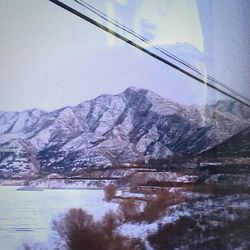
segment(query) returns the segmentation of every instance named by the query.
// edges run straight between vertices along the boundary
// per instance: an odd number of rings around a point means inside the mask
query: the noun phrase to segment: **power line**
[[[66,10],[75,15],[94,25],[99,28],[118,38],[140,50],[158,60],[166,64],[184,74],[203,84],[204,84],[217,91],[241,103],[249,107],[250,107],[250,104],[240,99],[210,83],[196,76],[182,68],[167,60],[152,52],[140,45],[122,35],[111,29],[100,23],[89,17],[78,11],[63,3],[58,0],[48,0],[50,1]]]
[[[113,18],[110,17],[104,13],[82,0],[72,0],[75,2],[79,4],[93,13],[97,15],[106,21],[112,24],[116,27],[117,27],[130,34],[144,42],[148,44],[153,48],[159,51],[163,54],[189,68],[195,72],[200,75],[205,79],[207,79],[221,86],[242,98],[250,102],[250,99],[246,97],[240,93],[231,88],[227,85],[217,80],[209,75],[205,75],[199,70],[192,65],[182,60],[168,51],[158,46],[156,46],[148,39],[140,35],[134,31],[119,22]]]
[[[148,39],[140,35],[134,31],[122,24],[116,20],[110,17],[104,13],[100,11],[91,5],[83,1],[73,0],[79,4],[92,12],[100,17],[106,21],[110,22],[110,23],[128,33],[131,34],[142,41],[148,44],[162,53],[179,62],[190,68],[198,73],[200,73],[196,68],[177,57],[169,52],[160,47],[153,45],[151,41]]]

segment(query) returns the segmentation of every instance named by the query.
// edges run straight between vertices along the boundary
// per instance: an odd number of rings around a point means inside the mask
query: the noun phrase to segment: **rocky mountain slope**
[[[92,166],[99,166],[116,165],[122,163],[130,163],[151,158],[159,159],[168,157],[174,154],[193,155],[217,145],[250,125],[250,111],[243,106],[233,101],[221,101],[216,104],[202,107],[194,106],[183,106],[162,97],[148,90],[131,87],[117,95],[103,95],[89,101],[84,102],[74,107],[66,107],[50,112],[34,109],[21,112],[0,112],[0,175],[6,177],[34,175],[43,172],[49,172],[68,173]]]
[[[250,158],[250,127],[249,127],[241,131],[225,141],[206,151],[201,153],[200,156],[209,157],[246,157]]]

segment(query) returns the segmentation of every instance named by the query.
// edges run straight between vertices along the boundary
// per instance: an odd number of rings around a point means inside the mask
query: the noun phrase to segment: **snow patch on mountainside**
[[[34,109],[21,112],[0,112],[0,176],[34,175],[40,171],[64,173],[69,173],[74,169],[80,169],[92,166],[111,165],[147,160],[151,158],[158,159],[167,158],[173,154],[188,155],[193,155],[210,148],[227,139],[250,125],[250,110],[234,101],[221,101],[216,104],[203,106],[184,106],[164,98],[148,90],[131,87],[117,95],[103,95],[89,101],[84,102],[74,107],[67,107],[50,112]]]

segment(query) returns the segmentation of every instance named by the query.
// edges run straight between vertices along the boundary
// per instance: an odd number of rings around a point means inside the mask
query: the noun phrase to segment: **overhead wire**
[[[241,103],[249,107],[250,107],[250,104],[221,89],[216,86],[205,80],[206,78],[202,79],[196,76],[184,69],[165,59],[145,48],[137,43],[113,30],[84,14],[58,0],[48,0],[50,1],[66,10],[75,15],[94,25],[99,28],[109,33],[140,50],[158,60],[168,65],[177,70],[201,83],[206,85],[215,90]],[[246,100],[248,99],[243,96],[241,96],[241,98]],[[78,0],[74,0],[74,1],[79,3],[79,1]],[[118,27],[118,23],[114,26]],[[235,94],[234,92],[230,90],[231,92]],[[218,82],[220,81],[215,80]],[[99,15],[102,18],[104,18]]]
[[[76,2],[89,10],[95,14],[99,16],[105,20],[111,23],[115,26],[133,35],[137,38],[144,42],[145,42],[162,53],[168,56],[173,59],[174,59],[188,67],[192,68],[194,70],[198,72],[196,73],[200,73],[197,69],[190,64],[187,63],[164,49],[154,45],[153,44],[150,40],[140,35],[131,29],[122,24],[116,20],[110,17],[104,13],[100,11],[91,5],[83,1],[74,0],[72,1]]]
[[[75,2],[79,4],[85,8],[89,10],[103,19],[108,22],[128,33],[134,36],[144,42],[148,44],[153,48],[159,51],[165,55],[178,62],[194,71],[198,74],[207,79],[223,87],[242,98],[250,102],[250,99],[246,97],[239,92],[229,87],[229,86],[222,82],[217,80],[213,77],[207,74],[205,75],[199,70],[192,65],[186,62],[174,55],[168,51],[158,46],[155,46],[152,42],[152,41],[140,35],[131,29],[124,25],[119,22],[113,18],[100,11],[90,4],[82,0],[72,0]]]

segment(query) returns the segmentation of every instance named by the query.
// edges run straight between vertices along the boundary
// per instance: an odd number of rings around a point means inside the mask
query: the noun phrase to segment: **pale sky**
[[[145,54],[126,44],[46,0],[9,0],[0,2],[0,110],[4,111],[21,110],[33,108],[40,108],[46,110],[51,110],[69,105],[75,105],[104,93],[116,94],[123,91],[129,86],[133,86],[150,89],[163,96],[178,102],[187,104],[202,103],[215,97],[214,91],[207,95],[207,91],[203,86]],[[231,6],[224,0],[217,1],[175,0],[137,0],[133,1],[119,0],[108,0],[90,2],[97,8],[105,12],[137,32],[151,39],[153,43],[169,49],[173,52],[196,66],[205,60],[205,70],[209,70],[220,80],[225,81],[238,90],[249,96],[249,72],[248,68],[249,56],[247,26],[249,22],[249,2],[242,0],[231,2]],[[209,21],[209,10],[215,16],[216,20]],[[234,60],[227,60],[230,55],[234,55]],[[223,30],[222,25],[226,26],[222,37],[221,33]],[[219,13],[226,5],[226,11]],[[64,0],[70,4],[72,0]],[[234,12],[240,13],[240,17]]]

